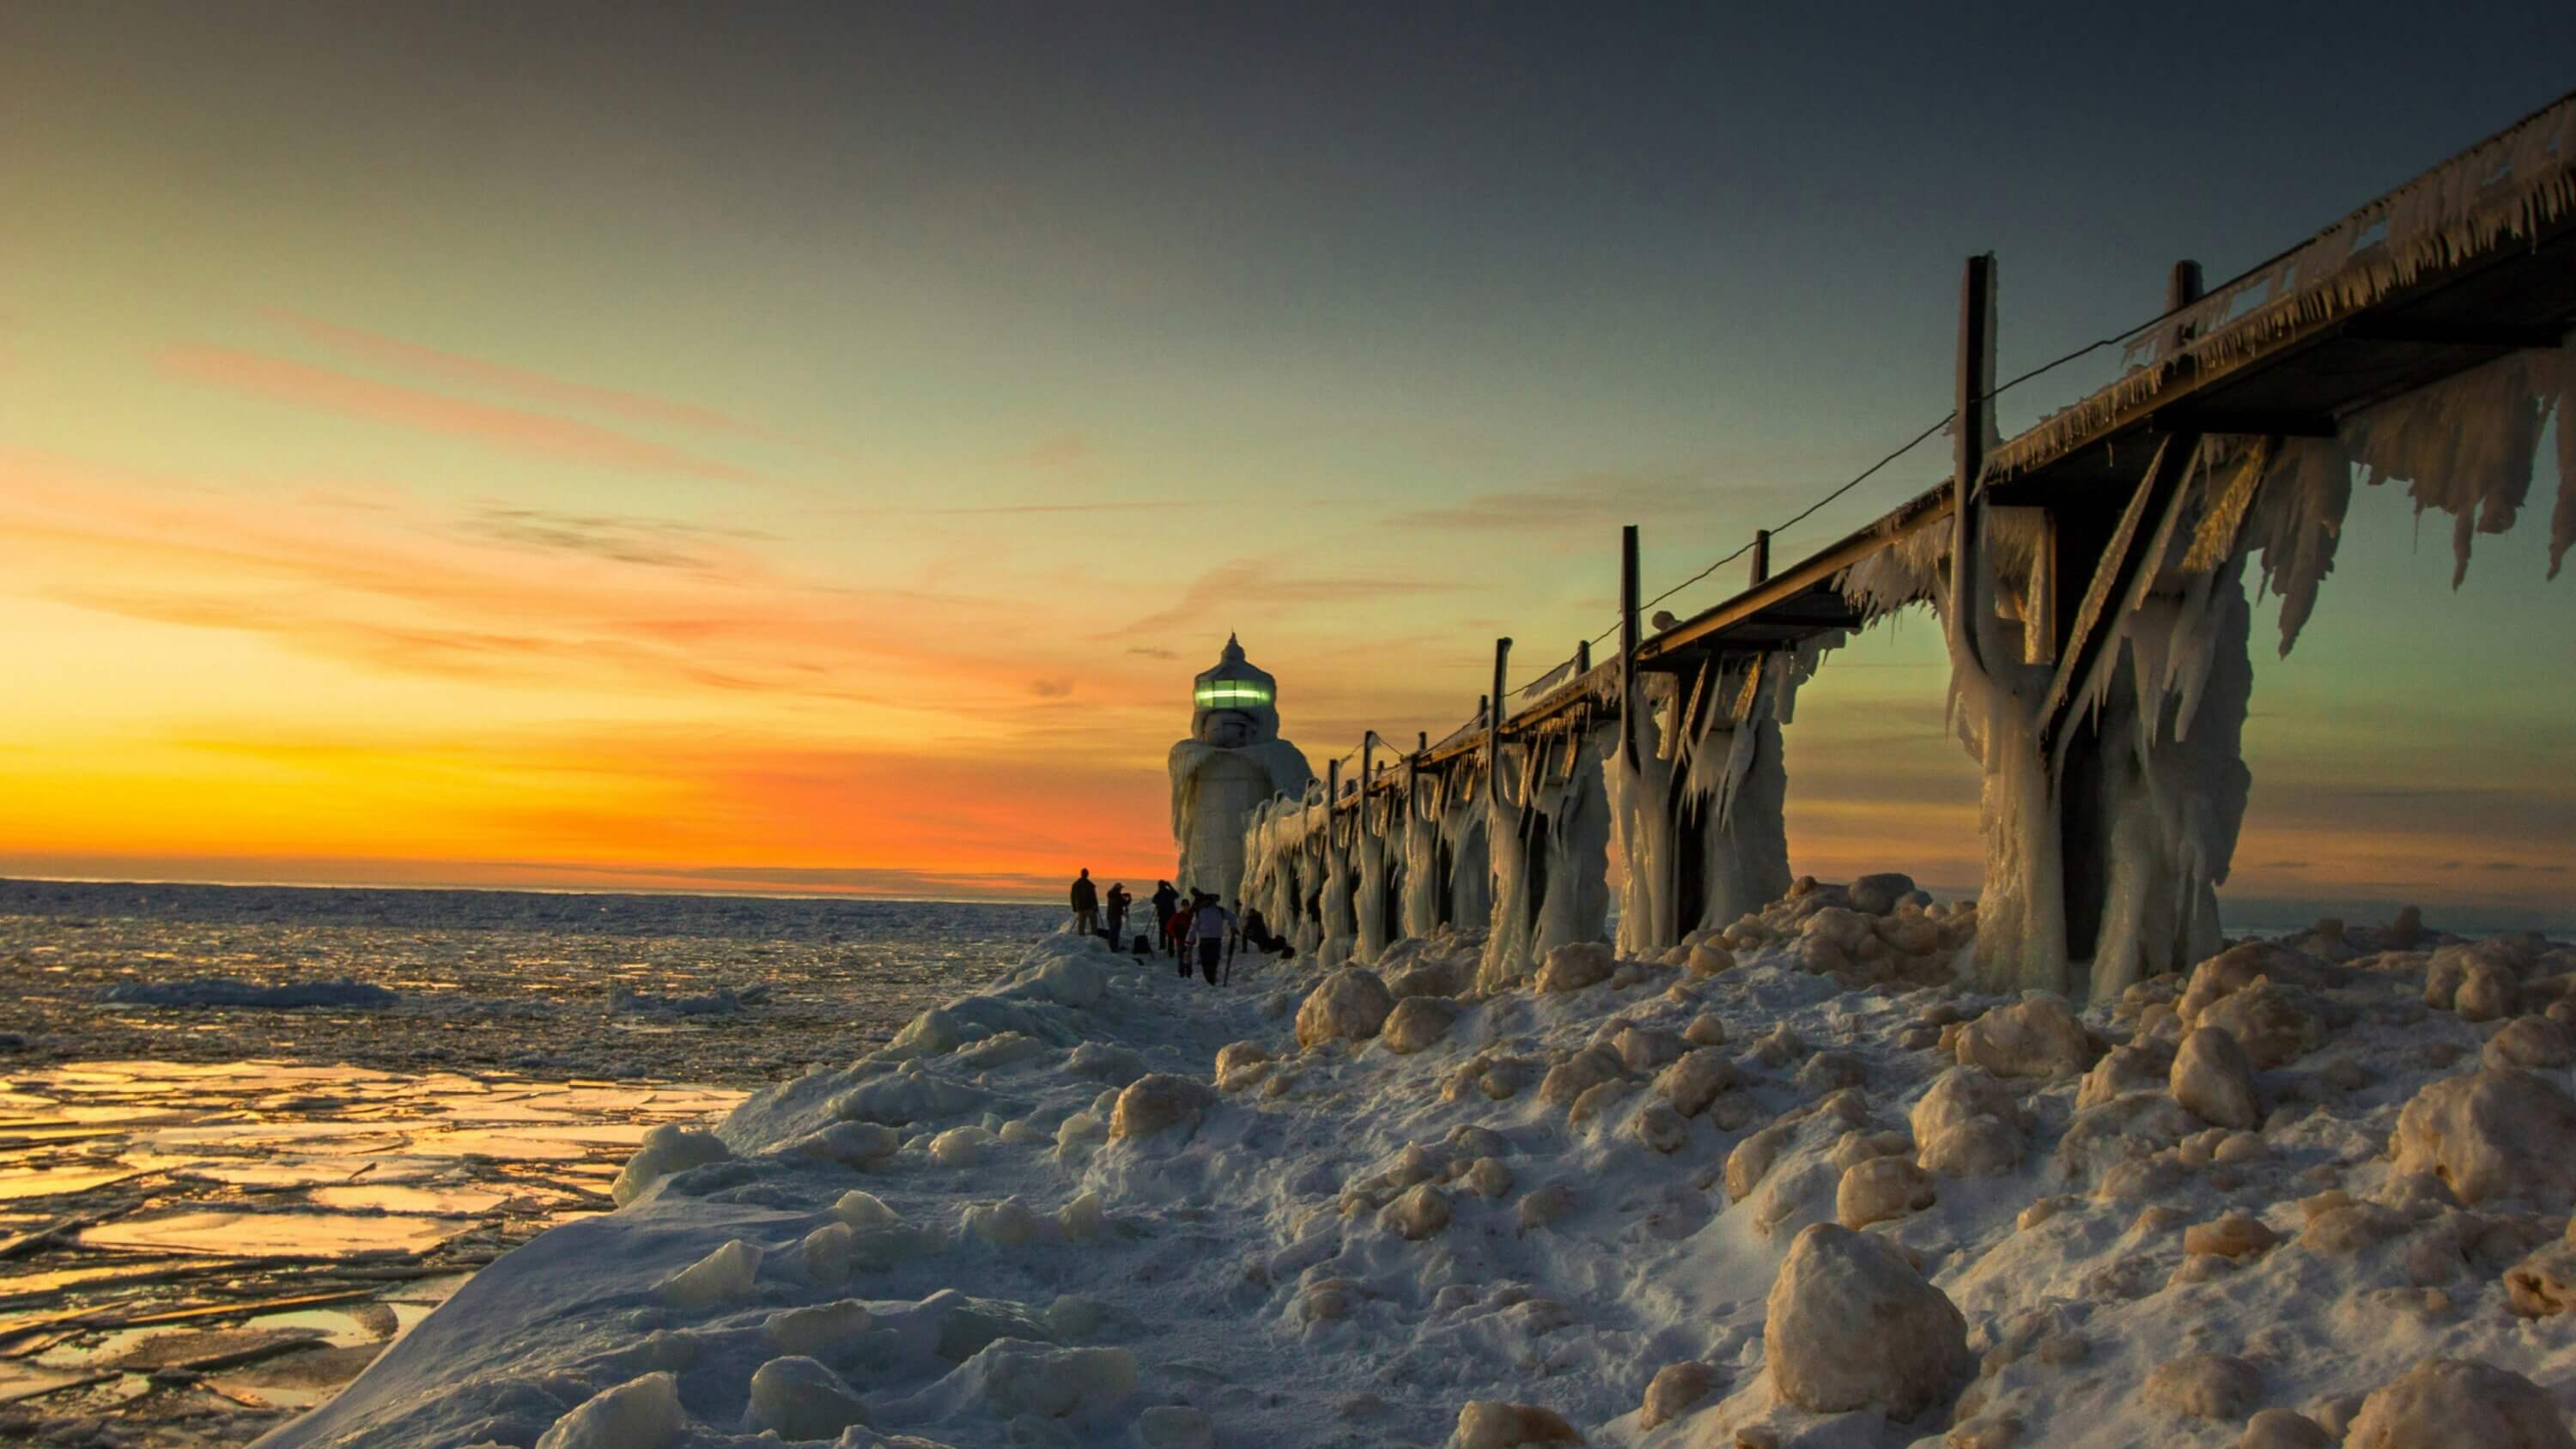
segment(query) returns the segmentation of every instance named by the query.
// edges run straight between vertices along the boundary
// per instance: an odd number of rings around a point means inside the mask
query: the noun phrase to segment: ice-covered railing
[[[2123,356],[2133,369],[2121,380],[2003,444],[1990,457],[1988,477],[2006,476],[2059,453],[2147,401],[2185,367],[2210,372],[2238,363],[2287,332],[2367,308],[2431,270],[2491,246],[2504,237],[2531,234],[2576,210],[2576,95],[2563,99],[2343,219],[2309,241],[2212,291],[2188,307],[2148,324],[2122,339]]]
[[[1717,675],[1785,650],[1807,667],[1848,628],[1917,602],[1934,604],[1953,643],[1952,720],[1986,775],[1981,817],[1988,845],[1979,969],[1996,983],[2071,988],[2066,957],[2092,951],[2097,991],[2192,960],[2215,935],[2214,886],[2225,880],[2246,785],[2236,739],[2247,696],[2245,569],[2281,596],[2285,651],[2330,567],[2354,479],[2404,482],[2417,508],[2450,515],[2459,570],[2475,534],[2508,528],[2528,500],[2538,443],[2555,415],[2561,487],[2551,522],[2551,574],[2576,537],[2576,364],[2552,330],[2570,325],[2562,267],[2576,201],[2576,96],[2553,105],[2202,298],[2195,267],[2178,268],[2169,312],[1995,385],[1990,257],[1970,260],[1957,409],[1775,529],[1798,525],[1948,427],[1958,448],[1950,480],[1773,574],[1766,532],[1640,604],[1633,529],[1624,546],[1621,621],[1517,690],[1503,687],[1510,640],[1499,641],[1493,694],[1440,742],[1400,757],[1403,804],[1377,799],[1387,776],[1354,787],[1366,810],[1301,811],[1275,822],[1300,840],[1270,854],[1301,883],[1328,869],[1339,900],[1350,855],[1314,825],[1341,817],[1383,846],[1361,850],[1361,894],[1383,905],[1391,885],[1410,933],[1487,883],[1495,894],[1486,973],[1514,976],[1544,938],[1541,904],[1589,842],[1554,822],[1584,816],[1610,722],[1652,712],[1643,760],[1621,752],[1610,770],[1621,860],[1667,859],[1651,889],[1623,887],[1622,929],[1663,937],[1747,888],[1683,863],[1683,844],[1716,863],[1768,862],[1775,851],[1740,819],[1749,800],[1776,815],[1777,718],[1736,711],[1722,750],[1715,719],[1676,699],[1668,678]],[[2014,386],[2114,345],[2133,366],[2125,377],[2004,443],[1987,404]],[[1646,636],[1643,613],[1750,552],[1752,586]],[[2062,529],[2050,508],[2105,496],[2130,502],[2108,540]],[[2345,345],[2433,349],[2374,371],[2352,367]],[[2257,395],[2298,398],[2296,415],[2228,405]],[[1615,663],[1587,669],[1589,648],[1624,634]],[[2066,798],[2079,804],[2068,846],[2055,816]]]

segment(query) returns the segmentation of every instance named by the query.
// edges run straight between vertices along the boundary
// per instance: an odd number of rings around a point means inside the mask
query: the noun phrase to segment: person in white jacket
[[[1219,984],[1219,966],[1234,917],[1211,895],[1201,892],[1196,895],[1190,934],[1200,969],[1207,983],[1212,985]]]

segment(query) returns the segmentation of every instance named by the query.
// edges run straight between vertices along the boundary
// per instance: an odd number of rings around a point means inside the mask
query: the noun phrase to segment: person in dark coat
[[[1241,911],[1236,935],[1241,945],[1265,954],[1279,954],[1283,960],[1294,955],[1294,948],[1288,941],[1272,932],[1258,907],[1244,907]]]
[[[1170,881],[1159,881],[1150,899],[1155,913],[1156,926],[1155,941],[1158,949],[1168,949],[1171,917],[1179,908],[1179,893]]]
[[[1070,889],[1070,901],[1077,932],[1087,935],[1095,934],[1098,928],[1098,889],[1084,867]]]
[[[1123,888],[1123,883],[1113,883],[1105,899],[1106,911],[1106,934],[1114,949],[1123,949],[1125,945],[1125,928],[1133,896]]]

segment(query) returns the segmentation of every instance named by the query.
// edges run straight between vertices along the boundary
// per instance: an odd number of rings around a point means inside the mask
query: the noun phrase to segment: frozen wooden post
[[[2179,312],[2202,298],[2204,285],[2201,265],[2195,260],[2185,259],[2175,262],[2169,276],[2165,310],[2169,315]],[[2192,340],[2192,330],[2189,324],[2177,318],[2173,322],[2168,341],[2169,356]]]
[[[1756,530],[1751,547],[1749,575],[1750,586],[1758,586],[1767,581],[1770,575],[1770,529]]]
[[[1493,704],[1488,713],[1487,784],[1489,801],[1496,798],[1500,777],[1500,750],[1507,683],[1506,668],[1513,641],[1509,637],[1497,638],[1496,644],[1491,697]]]
[[[1588,639],[1579,642],[1575,653],[1574,676],[1578,679],[1589,674],[1591,667],[1591,643]]]
[[[1985,605],[1977,598],[1975,561],[1979,534],[1974,500],[1978,478],[1984,466],[1988,411],[1994,371],[1992,328],[1993,312],[1993,256],[1989,253],[1968,257],[1963,274],[1957,354],[1954,417],[1953,533],[1948,602],[1953,631],[1972,666],[1984,667],[1976,611]]]
[[[2031,561],[2022,601],[2022,663],[2033,665],[2054,665],[2059,654],[2060,580],[2065,561],[2061,555],[2066,546],[2055,512],[2042,508],[2027,510],[2035,517],[2036,527]]]
[[[1357,835],[1364,840],[1372,833],[1368,815],[1369,793],[1374,781],[1374,748],[1377,738],[1373,729],[1365,732],[1361,749],[1361,770],[1357,806]]]
[[[1633,770],[1637,763],[1636,728],[1630,713],[1635,709],[1635,671],[1640,638],[1639,528],[1633,524],[1623,526],[1620,583],[1621,596],[1619,681],[1622,728],[1621,748],[1626,766]]]

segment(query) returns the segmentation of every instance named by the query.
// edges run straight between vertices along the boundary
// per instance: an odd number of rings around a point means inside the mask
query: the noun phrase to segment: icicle
[[[2185,359],[2203,371],[2223,370],[2297,328],[2364,310],[2432,269],[2491,248],[2504,239],[2533,236],[2576,210],[2576,101],[2562,101],[2355,212],[2264,270],[2217,289],[2178,316],[2158,319],[2131,335],[2124,349],[2134,371],[1993,452],[1988,478],[2008,478],[2133,412],[2165,387]]]

